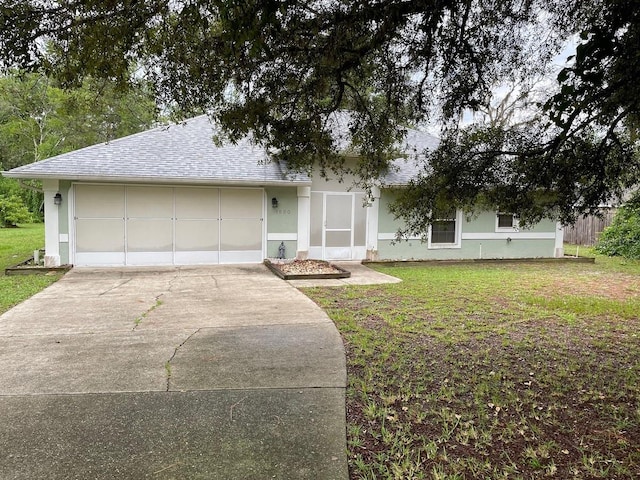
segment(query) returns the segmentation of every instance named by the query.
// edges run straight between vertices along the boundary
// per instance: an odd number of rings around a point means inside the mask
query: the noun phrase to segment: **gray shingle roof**
[[[423,168],[426,158],[423,152],[433,150],[438,146],[439,142],[438,138],[430,134],[416,130],[408,129],[404,145],[399,149],[406,153],[406,158],[402,158],[394,160],[388,173],[382,181],[383,186],[396,186],[407,185],[411,179],[416,177]]]
[[[179,123],[156,128],[106,143],[98,144],[17,168],[5,173],[7,177],[44,179],[49,178],[94,181],[117,181],[206,183],[215,184],[310,185],[310,180],[307,175],[288,171],[285,165],[270,161],[267,153],[263,147],[256,145],[247,137],[236,144],[226,143],[220,146],[213,142],[214,128],[207,116],[203,115]],[[424,132],[409,130],[403,150],[407,151],[409,158],[395,161],[395,165],[382,183],[388,185],[405,185],[418,171],[416,160],[425,149],[437,147],[438,139]],[[335,133],[341,146],[348,135],[348,121],[343,118],[335,124]]]
[[[219,183],[234,184],[290,184],[305,185],[311,182],[306,175],[287,172],[283,166],[269,161],[264,148],[254,145],[248,137],[235,144],[215,145],[213,141],[214,130],[208,116],[202,115],[178,124],[163,126],[105,143],[94,145],[11,170],[7,176],[22,178],[53,178],[62,179],[126,181]]]

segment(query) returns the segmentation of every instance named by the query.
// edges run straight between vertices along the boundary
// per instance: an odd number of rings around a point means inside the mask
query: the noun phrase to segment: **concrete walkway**
[[[262,265],[162,269],[74,270],[52,286],[0,316],[0,363],[2,371],[0,386],[0,479],[347,479],[344,390],[346,382],[344,348],[336,328],[323,311],[291,285],[274,276]]]
[[[398,278],[378,272],[365,266],[359,261],[335,261],[330,262],[350,272],[352,276],[342,279],[314,279],[292,280],[287,281],[292,285],[300,288],[309,287],[331,287],[357,285],[374,285],[396,283],[402,282]]]

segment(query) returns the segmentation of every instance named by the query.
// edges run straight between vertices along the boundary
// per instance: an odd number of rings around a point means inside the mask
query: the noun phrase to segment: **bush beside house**
[[[636,193],[632,199],[618,210],[611,225],[604,230],[595,249],[600,253],[611,256],[621,256],[627,258],[640,259],[640,193]]]

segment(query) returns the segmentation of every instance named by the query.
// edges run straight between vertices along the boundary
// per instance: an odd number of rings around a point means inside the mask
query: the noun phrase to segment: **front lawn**
[[[34,250],[44,247],[44,223],[22,225],[18,228],[0,228],[0,314],[33,295],[59,279],[61,275],[35,275],[5,276],[4,272],[5,268],[15,265],[32,256]]]
[[[305,293],[326,309],[342,334],[347,354],[349,383],[347,399],[349,465],[351,479],[522,479],[545,478],[572,479],[640,479],[640,262],[597,258],[595,264],[573,263],[431,264],[415,267],[378,267],[383,272],[404,279],[401,284],[361,287],[304,289]]]

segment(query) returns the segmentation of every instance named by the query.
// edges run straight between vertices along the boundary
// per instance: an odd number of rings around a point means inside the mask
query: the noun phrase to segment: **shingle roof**
[[[431,134],[417,130],[409,129],[406,136],[404,145],[399,148],[406,153],[406,158],[395,159],[392,163],[388,173],[382,181],[383,186],[396,186],[407,185],[411,179],[416,177],[422,171],[426,161],[425,152],[435,149],[439,143],[439,139]]]
[[[213,142],[214,128],[207,116],[202,115],[178,124],[163,126],[109,142],[95,145],[60,155],[38,162],[22,166],[5,173],[7,177],[44,179],[49,178],[94,181],[119,181],[245,184],[273,184],[310,185],[310,180],[307,175],[288,171],[285,165],[271,161],[264,148],[253,143],[248,137],[235,144],[227,143],[218,146]],[[422,151],[436,147],[439,140],[426,133],[409,129],[403,150],[410,154],[408,159],[398,159],[382,183],[388,185],[406,184],[418,171],[415,159]],[[344,120],[336,123],[336,138],[345,138],[348,134],[348,123]]]
[[[255,145],[247,137],[237,143],[218,146],[213,142],[214,130],[208,116],[202,115],[178,124],[163,126],[105,143],[94,145],[11,170],[7,176],[22,178],[46,178],[92,180],[133,180],[155,182],[181,182],[247,184],[310,184],[307,175],[287,172],[283,166],[270,161],[264,149]]]

